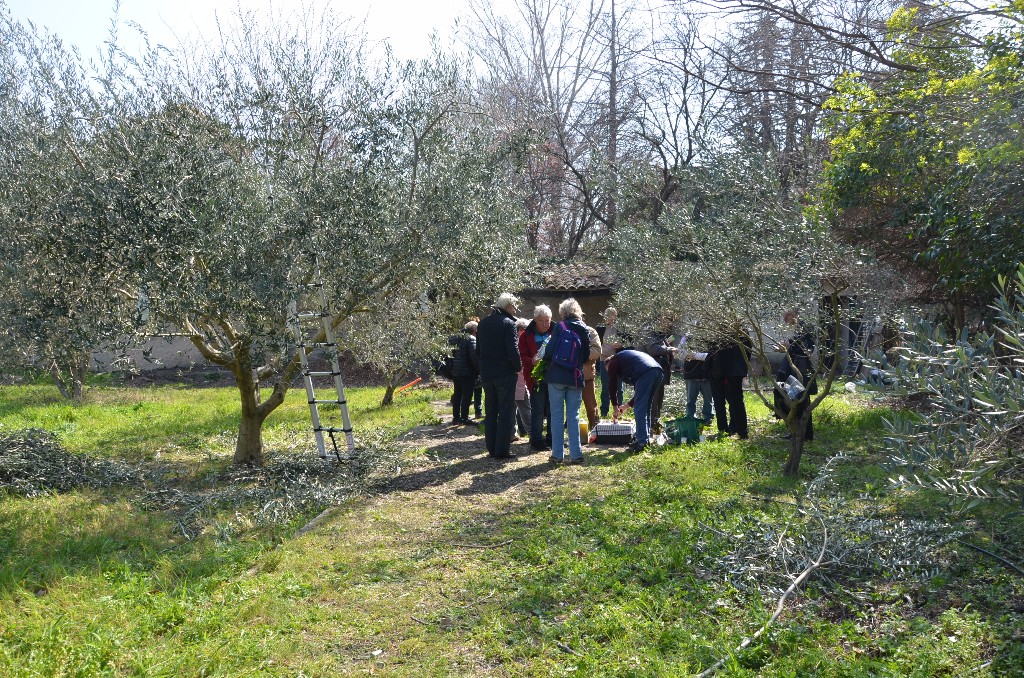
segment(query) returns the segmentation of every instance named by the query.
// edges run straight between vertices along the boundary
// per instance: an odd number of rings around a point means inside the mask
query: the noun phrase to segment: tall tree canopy
[[[158,326],[174,326],[210,361],[231,370],[237,382],[242,414],[235,460],[241,463],[262,458],[261,423],[283,400],[299,365],[286,320],[289,300],[308,307],[309,284],[323,282],[334,325],[373,302],[410,289],[433,290],[436,300],[464,308],[478,305],[512,277],[520,256],[521,227],[509,158],[516,139],[496,135],[474,102],[462,62],[442,55],[417,63],[366,65],[358,38],[329,14],[308,13],[280,18],[270,28],[248,15],[223,30],[220,41],[169,54],[157,49],[136,61],[113,52],[92,96],[104,104],[82,137],[95,158],[82,158],[80,140],[58,128],[51,143],[85,179],[73,178],[71,186],[99,186],[89,235],[76,235],[77,224],[38,218],[17,222],[17,233],[32,244],[18,252],[28,266],[44,252],[49,238],[62,246],[84,237],[90,246],[81,256]],[[25,152],[12,145],[10,165],[18,182],[29,169]],[[59,195],[37,197],[44,209],[68,213]],[[262,401],[255,394],[255,376],[273,389]],[[52,63],[46,53],[26,57],[41,69]],[[31,131],[14,134],[24,148],[34,148]],[[92,333],[93,347],[104,338]]]
[[[898,10],[888,23],[892,41],[902,46],[893,55],[908,67],[872,78],[851,74],[840,80],[828,106],[832,153],[824,178],[822,207],[848,237],[869,246],[908,269],[917,270],[935,285],[930,299],[947,302],[952,325],[963,328],[971,308],[983,308],[993,297],[997,276],[1010,274],[1024,255],[1024,203],[1020,167],[1024,151],[1021,140],[1024,106],[1024,45],[1019,4],[999,8],[1006,21],[981,29],[960,18],[941,33],[924,31],[933,15],[926,6]]]

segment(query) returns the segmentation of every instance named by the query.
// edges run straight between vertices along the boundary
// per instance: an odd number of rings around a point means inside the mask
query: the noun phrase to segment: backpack
[[[551,362],[574,371],[578,369],[580,364],[579,358],[582,351],[582,342],[577,333],[568,328],[564,321],[558,323],[561,330],[550,356]]]
[[[454,359],[452,355],[447,355],[440,361],[435,360],[435,370],[436,374],[446,379],[453,380],[454,378],[452,371],[454,364]]]

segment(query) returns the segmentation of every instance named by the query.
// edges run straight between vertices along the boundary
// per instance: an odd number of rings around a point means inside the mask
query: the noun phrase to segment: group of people
[[[561,462],[564,455],[564,443],[568,439],[569,463],[581,463],[583,458],[578,414],[582,403],[586,402],[588,420],[595,424],[599,419],[595,391],[596,363],[601,355],[601,342],[596,330],[584,324],[582,310],[575,299],[568,298],[559,305],[559,322],[554,324],[552,310],[543,304],[535,307],[532,322],[516,318],[519,302],[514,295],[506,293],[499,297],[491,314],[479,322],[476,345],[480,378],[484,393],[484,414],[485,442],[489,456],[501,459],[515,458],[511,447],[516,428],[529,435],[531,449],[551,452],[550,461]]]
[[[641,452],[660,431],[659,419],[665,386],[670,381],[676,356],[682,356],[682,374],[686,382],[686,416],[695,417],[698,397],[703,398],[701,417],[707,425],[716,420],[719,433],[748,438],[748,423],[742,388],[753,348],[749,336],[737,326],[704,352],[690,351],[685,337],[675,346],[667,326],[627,349],[617,327],[617,311],[610,307],[604,313],[605,324],[597,328],[586,325],[581,305],[571,297],[559,304],[557,323],[549,306],[536,305],[532,320],[517,317],[520,301],[510,292],[498,297],[490,315],[467,323],[462,334],[453,338],[453,423],[467,423],[474,392],[483,391],[485,443],[488,455],[497,459],[513,459],[512,444],[517,432],[528,437],[532,451],[549,451],[551,462],[562,462],[567,441],[570,464],[583,462],[580,417],[581,403],[590,429],[610,414],[615,422],[632,406],[636,433],[626,451]],[[808,339],[802,336],[789,343],[798,367],[803,370]],[[633,386],[633,399],[624,402],[623,383]],[[600,399],[595,386],[600,374]]]
[[[581,403],[590,429],[610,414],[616,422],[630,406],[635,410],[636,437],[626,450],[639,451],[648,446],[652,428],[652,410],[656,422],[675,348],[666,344],[652,353],[624,348],[617,335],[615,308],[605,310],[605,325],[598,329],[585,324],[581,305],[573,298],[566,299],[558,306],[559,321],[555,322],[551,308],[540,304],[533,309],[533,319],[517,318],[519,300],[509,292],[498,297],[491,314],[479,321],[468,321],[461,335],[452,336],[454,393],[452,399],[453,423],[469,423],[469,410],[475,386],[483,387],[485,443],[489,456],[500,459],[515,458],[511,445],[516,433],[529,436],[530,449],[550,452],[549,461],[562,462],[568,446],[568,463],[583,462],[580,416]],[[623,384],[633,385],[634,397],[628,402],[623,401]],[[599,374],[601,386],[600,399],[595,385]]]

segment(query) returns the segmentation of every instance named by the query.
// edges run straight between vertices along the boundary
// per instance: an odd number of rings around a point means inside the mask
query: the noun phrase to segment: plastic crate
[[[595,425],[590,436],[590,442],[597,444],[627,444],[635,437],[635,422],[631,421],[623,421],[619,422],[601,422]]]

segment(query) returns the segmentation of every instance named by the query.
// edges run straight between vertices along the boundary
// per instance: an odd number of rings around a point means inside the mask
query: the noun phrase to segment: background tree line
[[[113,41],[96,61],[86,61],[58,40],[1,14],[0,214],[7,236],[0,240],[0,349],[10,362],[28,360],[49,370],[68,397],[80,397],[89,355],[98,348],[123,347],[172,327],[236,377],[243,416],[236,460],[259,459],[261,422],[283,399],[298,366],[287,331],[286,305],[321,265],[334,321],[352,345],[408,363],[409,351],[379,349],[390,341],[425,355],[501,287],[516,286],[538,256],[604,258],[618,274],[617,302],[639,328],[667,316],[710,341],[738,322],[765,340],[759,352],[770,353],[782,309],[802,308],[823,342],[856,315],[897,315],[913,303],[942,308],[938,318],[956,330],[986,318],[998,276],[1010,274],[1021,257],[1020,190],[1021,5],[917,2],[714,0],[651,7],[627,0],[518,0],[508,14],[485,2],[474,2],[462,54],[438,52],[427,60],[403,63],[368,50],[356,25],[329,12],[308,11],[266,20],[240,13],[207,42],[126,54]],[[255,379],[273,388],[268,400],[255,398]],[[821,363],[818,377],[845,369]]]

